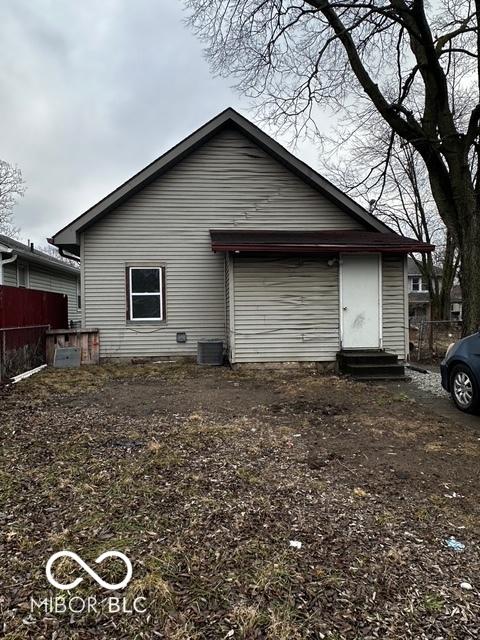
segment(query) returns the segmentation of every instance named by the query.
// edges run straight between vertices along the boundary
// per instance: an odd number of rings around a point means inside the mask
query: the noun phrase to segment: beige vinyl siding
[[[14,263],[9,263],[3,266],[3,284],[9,286],[17,286],[17,269],[16,262],[12,262]]]
[[[68,320],[76,322],[80,321],[81,314],[78,308],[77,295],[77,286],[78,276],[64,272],[41,265],[30,263],[29,268],[28,284],[29,288],[65,294],[68,296]]]
[[[383,348],[387,351],[395,353],[403,360],[406,356],[407,351],[406,336],[406,314],[404,288],[405,284],[404,267],[404,256],[383,256],[382,277],[382,313],[383,335]]]
[[[310,361],[333,361],[339,348],[339,314],[338,265],[328,266],[327,259],[294,257],[274,258],[236,258],[234,264],[234,298],[235,320],[234,336],[235,346],[235,362]]]
[[[85,326],[100,327],[101,357],[120,357],[195,354],[197,340],[201,338],[220,338],[226,340],[225,267],[223,255],[211,253],[209,228],[279,229],[360,229],[360,223],[341,210],[237,131],[230,128],[220,133],[173,168],[84,232],[81,238],[81,254],[83,259],[84,321]],[[126,323],[126,296],[125,265],[143,261],[153,263],[157,261],[166,264],[166,324],[162,326]],[[179,331],[187,332],[187,344],[176,344],[175,334]],[[336,299],[337,292],[333,290],[328,292]]]

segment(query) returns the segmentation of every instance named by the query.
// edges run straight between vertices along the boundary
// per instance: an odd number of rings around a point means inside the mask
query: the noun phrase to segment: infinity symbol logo
[[[112,557],[120,558],[124,563],[126,567],[126,574],[123,580],[116,584],[112,584],[105,581],[76,554],[70,551],[64,550],[56,553],[51,556],[47,562],[46,567],[46,577],[51,584],[58,589],[63,590],[68,590],[73,589],[78,586],[83,579],[81,576],[77,578],[69,584],[62,584],[55,579],[52,574],[52,567],[57,559],[68,557],[72,559],[103,588],[109,590],[116,590],[123,589],[131,579],[133,571],[131,562],[123,553],[114,550],[105,552],[95,559],[95,563],[100,564],[107,558]]]

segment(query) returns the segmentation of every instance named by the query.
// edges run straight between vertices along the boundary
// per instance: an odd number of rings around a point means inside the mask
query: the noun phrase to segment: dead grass
[[[476,592],[462,592],[457,586],[462,579],[473,581],[479,566],[479,505],[476,477],[477,435],[431,418],[397,392],[356,384],[334,376],[325,378],[310,371],[237,372],[226,369],[200,370],[191,364],[110,365],[68,371],[48,371],[16,386],[0,400],[0,462],[0,605],[4,636],[10,640],[51,638],[56,640],[133,639],[204,640],[230,638],[283,640],[318,639],[469,637],[477,630]],[[28,598],[54,595],[44,576],[45,560],[60,548],[74,551],[90,564],[106,549],[122,550],[133,561],[134,576],[124,593],[130,603],[139,595],[148,601],[146,615],[29,615]],[[468,545],[462,555],[448,550],[443,541],[453,534]],[[74,595],[98,593],[98,587],[86,576]],[[80,570],[69,561],[57,567],[59,576],[76,577]],[[102,577],[118,578],[122,567],[113,562],[101,567]],[[290,547],[290,540],[302,541],[301,549]],[[445,498],[454,491],[464,498]]]
[[[51,397],[56,394],[75,395],[79,392],[87,392],[97,390],[114,381],[133,381],[137,380],[148,381],[157,380],[167,375],[170,381],[180,382],[188,376],[190,371],[194,371],[194,365],[164,361],[160,363],[124,364],[119,363],[105,364],[97,366],[85,366],[79,369],[68,369],[64,370],[50,368],[39,376],[34,376],[22,382],[22,392],[33,396],[36,400]]]

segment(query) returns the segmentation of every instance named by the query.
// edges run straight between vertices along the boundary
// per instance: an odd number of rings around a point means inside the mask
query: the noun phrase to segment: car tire
[[[477,382],[470,368],[465,365],[459,364],[454,367],[450,375],[450,387],[452,399],[459,410],[467,413],[480,414],[480,395]]]

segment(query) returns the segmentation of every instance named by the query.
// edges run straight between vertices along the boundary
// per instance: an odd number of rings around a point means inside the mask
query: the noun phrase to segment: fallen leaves
[[[334,377],[322,377],[311,371],[237,372],[225,368],[204,370],[188,364],[139,364],[45,372],[0,397],[0,440],[2,444],[0,472],[0,608],[3,636],[11,640],[52,638],[56,640],[131,639],[202,640],[224,638],[284,640],[382,638],[421,640],[436,637],[474,637],[479,625],[475,589],[464,586],[479,571],[478,488],[472,451],[478,446],[474,434],[444,425],[384,390]],[[89,615],[72,617],[28,612],[29,597],[55,595],[45,580],[45,561],[58,549],[70,549],[90,563],[108,548],[123,551],[132,561],[135,575],[125,592],[126,598],[147,597],[146,615]],[[462,541],[469,542],[462,554],[451,553],[442,542],[459,527]],[[88,596],[97,589],[87,575],[76,593]],[[66,563],[60,570],[75,578],[79,569]],[[448,450],[456,453],[440,459]]]

